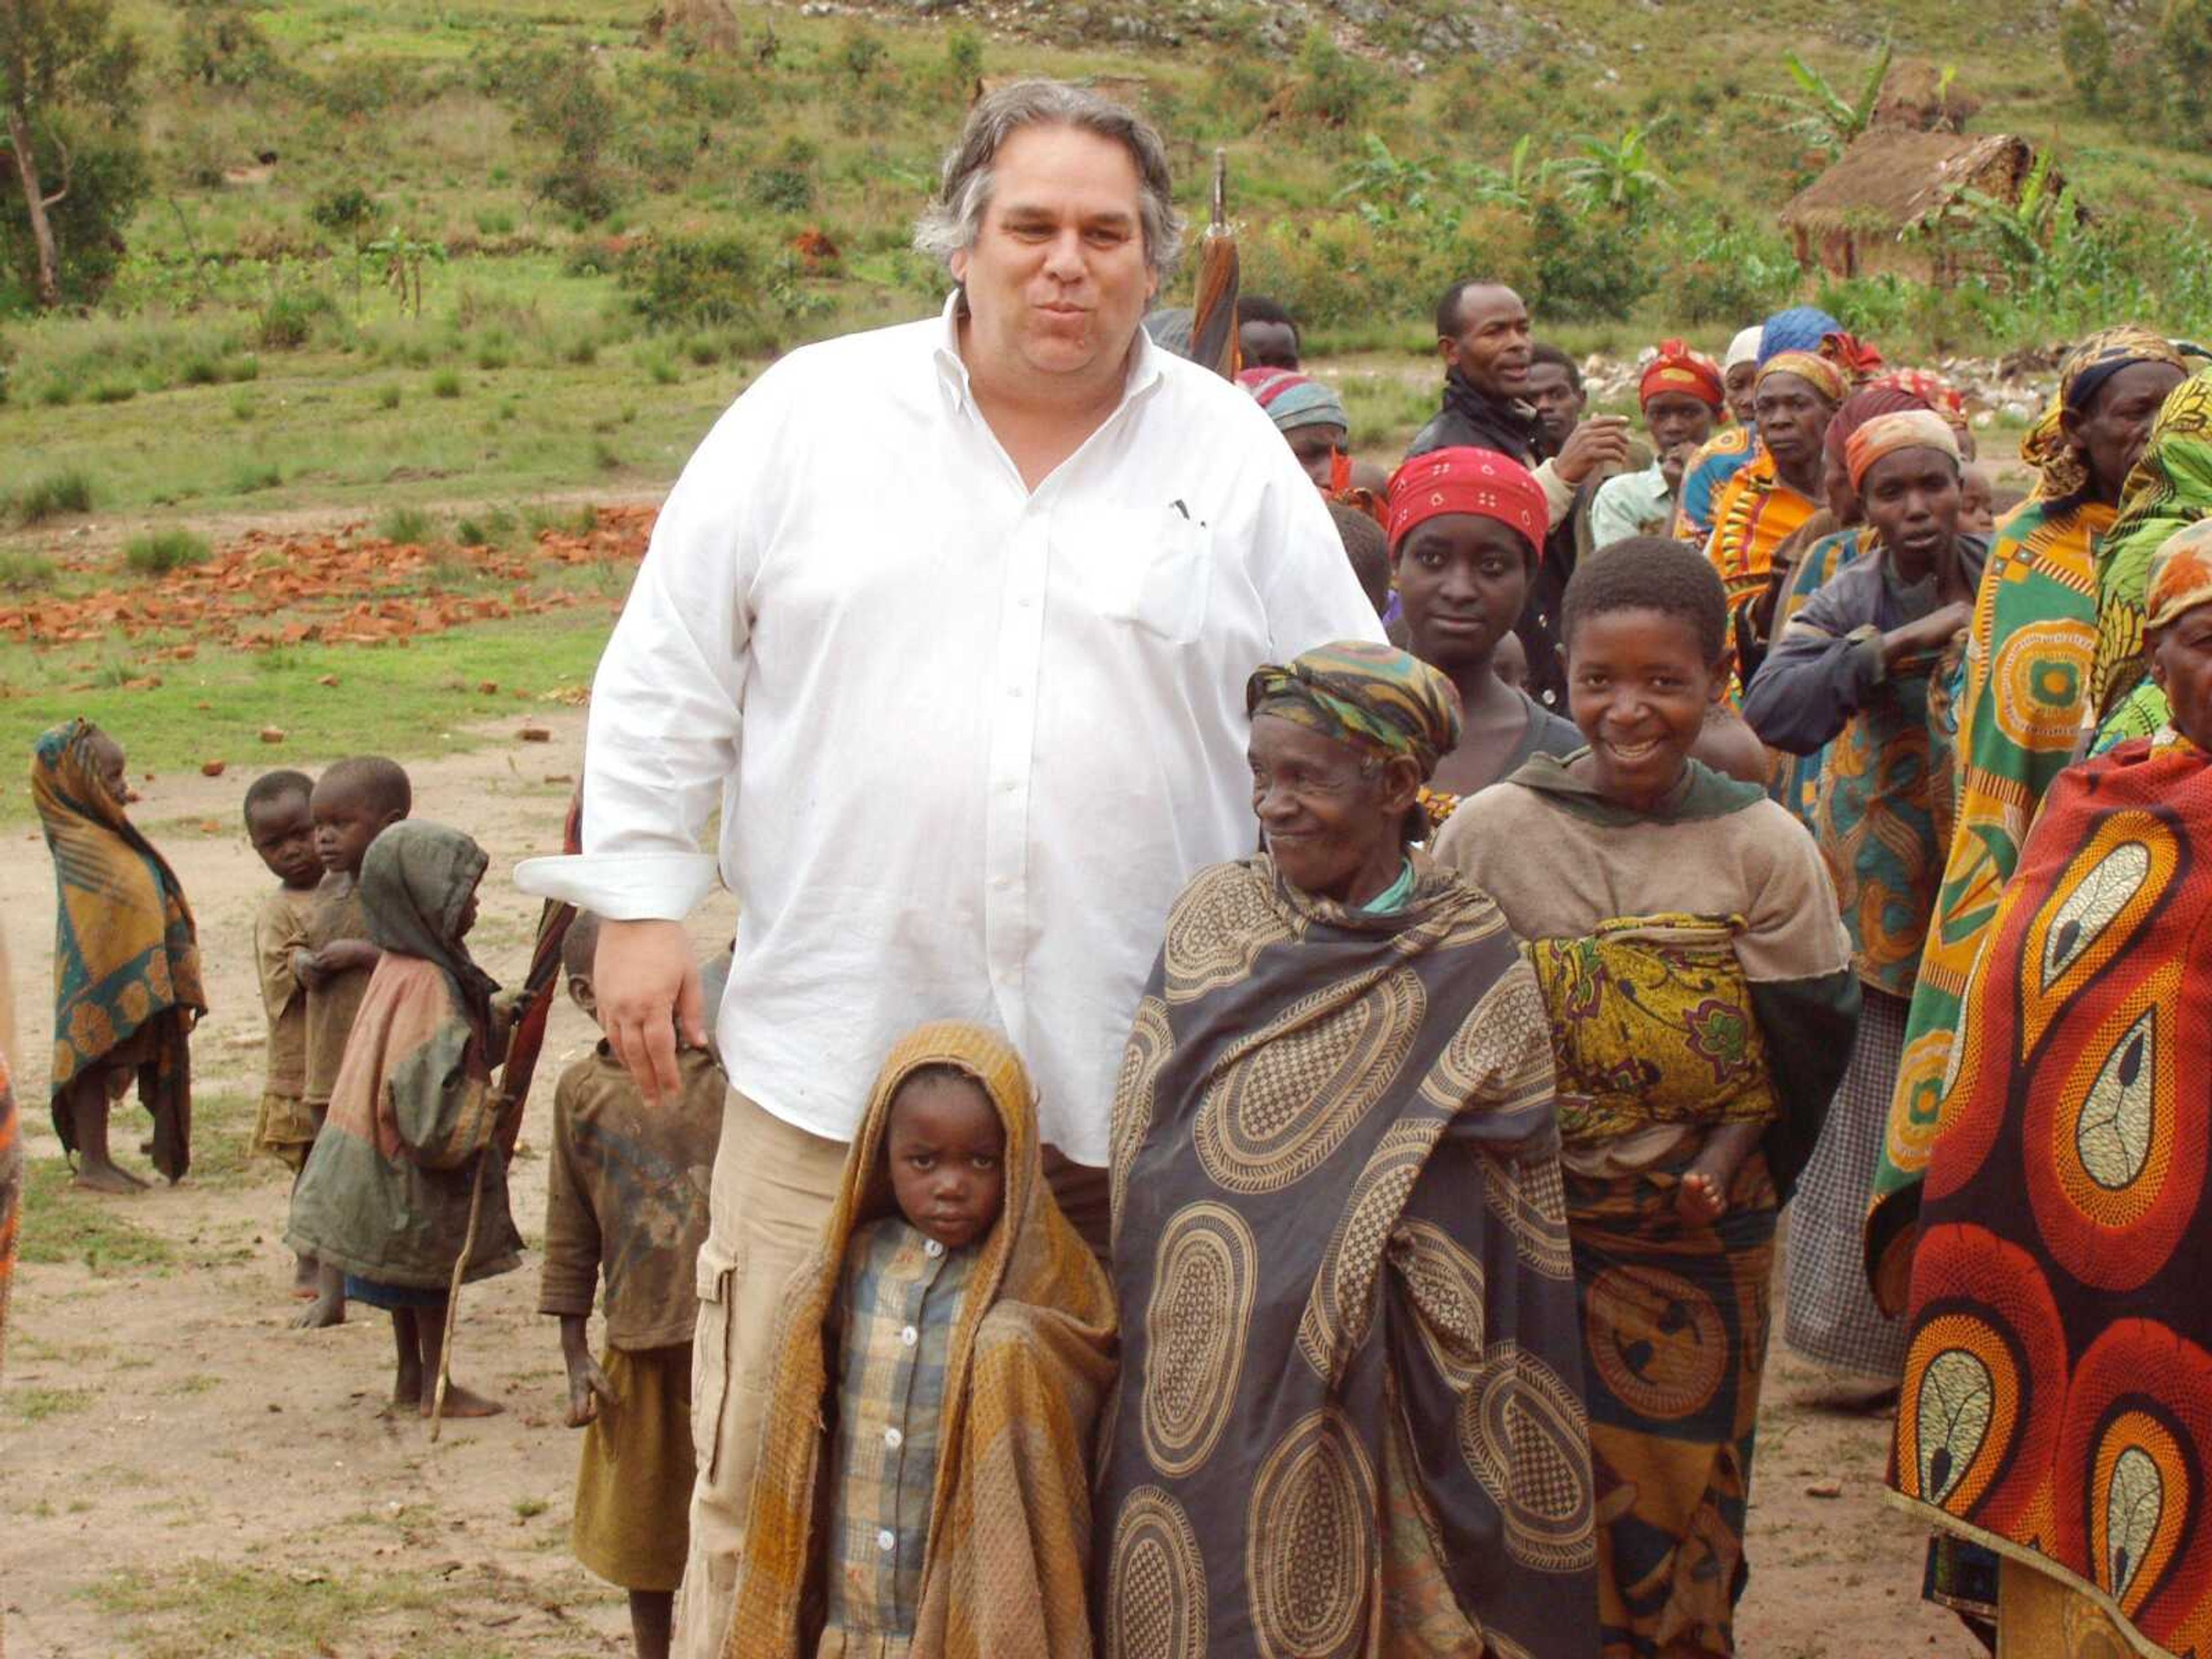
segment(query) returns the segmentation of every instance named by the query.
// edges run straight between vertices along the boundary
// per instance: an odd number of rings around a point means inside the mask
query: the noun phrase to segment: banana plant
[[[1558,173],[1567,180],[1570,190],[1584,207],[1602,205],[1622,214],[1633,214],[1674,187],[1650,154],[1649,130],[1641,125],[1630,125],[1617,142],[1609,143],[1588,135],[1578,135],[1575,141],[1581,153],[1559,162]]]
[[[1945,211],[1989,238],[2009,269],[2031,270],[2043,263],[2050,251],[2056,229],[2074,222],[2078,213],[2071,185],[2052,188],[2051,152],[2047,149],[2036,153],[2016,201],[2010,203],[1972,185],[1960,185]]]
[[[1524,132],[1516,143],[1504,168],[1477,163],[1468,169],[1467,180],[1476,201],[1486,204],[1528,209],[1563,165],[1558,158],[1532,159],[1534,134]]]
[[[1762,94],[1767,100],[1798,112],[1786,126],[1831,155],[1838,155],[1871,127],[1875,107],[1893,61],[1893,44],[1886,38],[1876,52],[1856,96],[1847,101],[1827,79],[1791,50],[1783,53],[1783,64],[1799,90],[1795,94]]]

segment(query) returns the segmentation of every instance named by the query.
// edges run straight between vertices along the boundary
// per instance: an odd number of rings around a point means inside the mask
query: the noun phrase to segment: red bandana
[[[1519,532],[1540,557],[1549,524],[1549,505],[1542,487],[1528,470],[1510,458],[1486,450],[1455,446],[1424,453],[1406,461],[1389,483],[1388,532],[1394,558],[1406,536],[1421,522],[1444,514],[1466,514],[1493,520]]]

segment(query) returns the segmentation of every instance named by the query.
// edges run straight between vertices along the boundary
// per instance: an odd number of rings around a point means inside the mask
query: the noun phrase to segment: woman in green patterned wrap
[[[1598,1647],[1604,1659],[1680,1659],[1733,1654],[1732,1610],[1748,1576],[1743,1542],[1778,1209],[1811,1149],[1851,1045],[1859,999],[1832,887],[1810,835],[1759,787],[1726,779],[1690,758],[1708,707],[1724,692],[1727,616],[1721,580],[1698,552],[1671,542],[1636,538],[1602,550],[1576,570],[1563,604],[1570,706],[1589,745],[1564,761],[1540,757],[1462,806],[1437,837],[1436,857],[1491,895],[1530,948],[1557,1051],[1560,1127],[1599,1509]]]
[[[1135,1020],[1113,1120],[1114,1267],[1123,1335],[1122,1380],[1102,1432],[1097,1538],[1103,1650],[1109,1659],[1409,1655],[1587,1659],[1595,1648],[1595,1515],[1557,1151],[1550,1051],[1536,988],[1494,905],[1409,846],[1419,787],[1459,735],[1457,695],[1442,674],[1399,651],[1346,643],[1260,670],[1248,687],[1255,805],[1267,850],[1201,872],[1180,896]]]

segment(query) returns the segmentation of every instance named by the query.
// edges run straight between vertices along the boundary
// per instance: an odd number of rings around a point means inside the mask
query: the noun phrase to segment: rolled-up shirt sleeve
[[[1280,553],[1264,570],[1260,586],[1274,659],[1284,661],[1316,647],[1346,639],[1382,642],[1385,637],[1379,617],[1358,582],[1326,501],[1282,445],[1281,465],[1270,465],[1257,500],[1253,545]]]
[[[525,891],[566,901],[612,920],[682,919],[714,889],[717,860],[699,846],[708,816],[736,777],[754,592],[775,512],[775,438],[789,404],[773,369],[727,411],[691,459],[659,514],[646,556],[593,678],[584,768],[584,851],[581,855],[529,860],[516,867],[515,881]]]

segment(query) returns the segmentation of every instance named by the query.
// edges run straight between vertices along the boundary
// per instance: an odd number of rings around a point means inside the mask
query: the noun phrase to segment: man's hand
[[[630,1073],[646,1100],[655,1106],[674,1101],[681,1089],[676,1038],[679,1027],[685,1042],[697,1048],[708,1046],[701,982],[686,932],[680,922],[661,920],[603,922],[594,962],[593,981],[602,1025],[613,1051]]]
[[[1884,660],[1893,666],[1901,659],[1923,653],[1942,652],[1958,631],[1972,625],[1972,607],[1965,602],[1954,602],[1917,621],[1893,630],[1883,637]]]
[[[1665,452],[1660,458],[1659,466],[1670,498],[1679,495],[1682,479],[1695,447],[1685,441]]]
[[[620,1401],[616,1391],[596,1359],[586,1354],[568,1367],[568,1406],[565,1421],[570,1428],[583,1428],[598,1419],[603,1405],[610,1408],[619,1407]]]
[[[1559,477],[1571,486],[1578,487],[1586,481],[1625,471],[1629,459],[1631,440],[1628,422],[1621,417],[1599,416],[1580,423],[1570,435],[1553,464]]]

